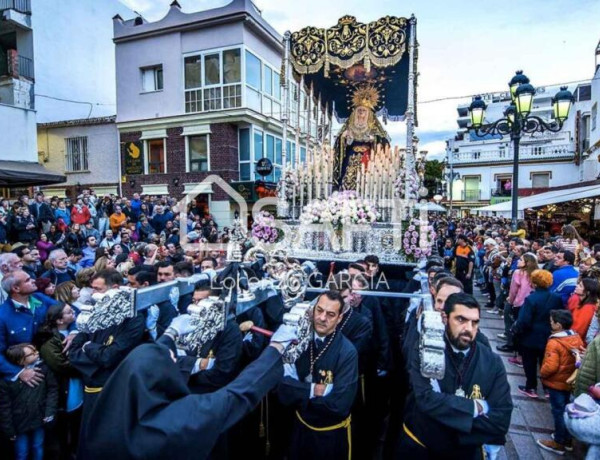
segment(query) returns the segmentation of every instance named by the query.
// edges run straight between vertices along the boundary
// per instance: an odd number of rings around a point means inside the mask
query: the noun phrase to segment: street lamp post
[[[449,184],[449,214],[451,217],[453,210],[453,185],[455,180],[460,179],[460,172],[454,172],[453,167],[453,163],[451,160],[451,152],[448,151],[446,161],[445,167],[449,167],[449,172],[444,173],[444,178]]]
[[[547,131],[556,132],[560,131],[568,117],[571,106],[574,99],[572,93],[562,86],[552,100],[554,120],[548,123],[539,117],[531,114],[533,99],[536,91],[522,71],[518,71],[509,83],[510,92],[512,101],[510,105],[504,112],[504,117],[492,123],[484,124],[485,111],[487,106],[480,96],[476,96],[469,107],[471,122],[470,128],[477,136],[481,137],[491,134],[510,135],[514,150],[512,188],[512,230],[517,231],[518,209],[518,175],[519,147],[522,134],[530,134]]]

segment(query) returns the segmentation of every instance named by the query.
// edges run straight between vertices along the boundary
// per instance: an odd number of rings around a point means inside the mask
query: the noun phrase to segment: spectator
[[[32,242],[37,239],[38,235],[37,226],[34,217],[32,216],[27,208],[24,208],[21,215],[17,216],[15,224],[15,228],[17,232],[17,237],[20,242],[28,244]]]
[[[60,284],[55,288],[54,298],[59,302],[77,307],[79,307],[78,302],[80,295],[80,291],[75,282],[73,281],[68,281]]]
[[[44,452],[44,426],[53,421],[56,414],[58,399],[58,386],[52,373],[39,357],[39,353],[34,346],[28,343],[14,344],[6,350],[6,358],[9,363],[38,373],[43,377],[39,384],[35,386],[23,385],[20,381],[12,380],[0,380],[0,426],[2,433],[14,442],[14,457],[19,460],[29,458],[42,459]]]
[[[538,269],[531,274],[531,282],[535,290],[525,300],[521,308],[517,319],[512,328],[512,332],[518,343],[523,359],[523,366],[526,377],[526,384],[518,387],[518,392],[532,398],[537,398],[537,367],[542,364],[546,343],[551,332],[549,320],[551,310],[563,309],[560,297],[549,290],[553,280],[550,272]]]
[[[563,302],[563,306],[566,308],[569,298],[574,291],[577,284],[579,274],[574,266],[575,260],[575,255],[573,252],[566,250],[561,250],[555,255],[554,264],[557,268],[553,273],[553,283],[550,289],[550,291],[559,295]]]
[[[48,239],[48,234],[41,233],[39,239],[36,243],[36,246],[39,252],[40,260],[43,264],[47,260],[49,253],[57,247]]]
[[[597,310],[600,297],[600,284],[595,278],[583,278],[578,283],[574,292],[569,299],[568,304],[568,308],[572,315],[572,329],[579,334],[580,337],[585,340],[592,320]]]
[[[67,267],[76,273],[81,269],[80,263],[83,257],[83,253],[81,249],[76,248],[69,251],[68,258]]]
[[[83,257],[79,262],[79,267],[86,268],[91,266],[94,264],[96,257],[96,251],[98,247],[98,241],[95,235],[87,235],[86,238],[86,246],[82,249],[82,253]]]
[[[35,386],[43,380],[43,374],[33,369],[25,369],[8,361],[4,353],[10,346],[32,341],[34,335],[37,331],[38,326],[42,324],[48,308],[54,301],[36,293],[37,288],[33,279],[23,271],[16,271],[5,276],[2,281],[2,289],[9,294],[9,298],[0,306],[0,377],[11,379],[16,377],[29,386]],[[10,331],[17,331],[15,334]]]
[[[44,201],[44,195],[42,192],[38,192],[35,197],[35,202],[28,206],[29,213],[33,216],[35,221],[37,228],[45,232],[49,231],[51,225],[55,220],[53,212],[49,204]]]
[[[49,278],[40,277],[40,278],[35,279],[35,283],[37,288],[37,292],[41,293],[48,297],[53,298],[55,291],[56,287]]]
[[[82,199],[77,199],[76,205],[72,207],[71,214],[71,221],[81,226],[86,224],[91,219],[91,215],[88,207],[84,204]]]
[[[68,250],[79,249],[83,248],[85,244],[85,239],[81,230],[81,226],[77,223],[73,223],[69,230],[66,234],[65,239],[65,245]]]
[[[572,450],[572,439],[566,428],[564,420],[564,410],[570,399],[571,388],[567,381],[576,369],[576,358],[579,354],[574,354],[572,350],[579,350],[583,348],[583,343],[579,335],[571,329],[573,322],[571,312],[564,310],[551,310],[550,315],[550,324],[552,333],[546,346],[544,359],[540,372],[543,384],[549,390],[551,410],[554,420],[555,429],[552,439],[544,440],[537,439],[537,443],[541,448],[558,454],[563,455],[567,449]]]
[[[121,206],[116,205],[114,208],[114,213],[110,215],[109,224],[111,229],[114,234],[118,234],[121,228],[126,226],[127,222],[127,217],[122,211]]]
[[[68,257],[64,250],[60,249],[56,249],[49,254],[48,260],[50,263],[52,268],[42,274],[42,277],[48,278],[56,285],[66,281],[75,281],[75,271],[68,267]]]
[[[82,304],[92,304],[92,299],[93,290],[91,287],[91,281],[95,274],[95,270],[92,268],[84,268],[77,273],[76,278],[76,284],[79,289],[79,302]]]
[[[60,222],[61,218],[63,223],[68,226],[72,225],[71,224],[71,213],[69,209],[67,209],[64,201],[60,200],[58,203],[58,208],[54,210],[55,221]]]

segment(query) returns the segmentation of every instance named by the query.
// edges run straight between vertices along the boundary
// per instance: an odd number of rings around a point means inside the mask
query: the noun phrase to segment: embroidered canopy
[[[315,93],[320,95],[322,103],[330,108],[335,103],[336,115],[341,119],[349,118],[352,108],[352,98],[355,90],[366,85],[372,85],[379,93],[379,101],[375,109],[378,115],[394,120],[402,120],[407,109],[409,64],[409,35],[411,30],[410,19],[388,16],[367,24],[357,22],[354,16],[344,16],[339,20],[338,24],[328,29],[307,27],[291,34],[290,47],[290,61],[296,73],[302,75],[307,86],[313,86]],[[413,63],[416,68],[416,55]]]

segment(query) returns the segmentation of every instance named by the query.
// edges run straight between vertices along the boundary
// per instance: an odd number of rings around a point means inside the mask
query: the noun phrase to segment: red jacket
[[[576,294],[572,294],[568,301],[567,305],[573,316],[573,324],[571,329],[579,334],[579,336],[585,339],[588,330],[594,315],[595,315],[597,308],[595,304],[588,303],[580,306],[580,297]]]
[[[547,343],[543,363],[540,372],[542,383],[549,388],[557,390],[568,391],[572,390],[566,382],[575,370],[575,358],[571,351],[573,349],[578,349],[583,346],[583,342],[578,334],[571,330],[551,335]]]
[[[86,224],[90,219],[91,215],[87,206],[83,205],[79,210],[77,206],[73,206],[71,213],[71,222],[76,223],[82,225]]]

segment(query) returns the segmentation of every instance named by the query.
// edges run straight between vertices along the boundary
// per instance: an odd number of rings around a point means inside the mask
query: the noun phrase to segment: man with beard
[[[442,380],[429,379],[422,376],[420,370],[420,354],[412,352],[408,371],[411,384],[411,391],[408,397],[402,431],[397,438],[396,458],[449,459],[481,459],[483,444],[501,445],[505,443],[505,436],[508,431],[513,406],[505,370],[501,360],[489,347],[482,346],[475,339],[479,327],[480,307],[475,298],[462,292],[449,295],[445,302],[446,326],[445,375]]]
[[[357,388],[358,374],[358,359],[356,350],[349,340],[336,330],[343,317],[344,301],[338,292],[328,291],[318,297],[312,316],[313,334],[307,349],[302,353],[294,365],[286,366],[284,379],[276,390],[281,404],[291,407],[295,414],[288,454],[290,460],[311,458],[316,460],[323,459],[328,460],[350,458],[351,454],[350,435],[350,412]]]

